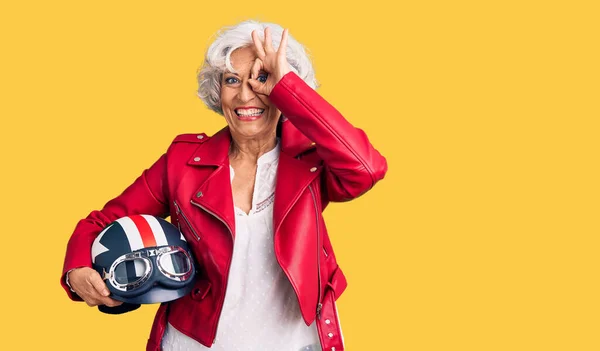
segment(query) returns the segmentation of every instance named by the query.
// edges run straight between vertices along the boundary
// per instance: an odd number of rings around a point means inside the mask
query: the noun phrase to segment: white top
[[[314,321],[308,328],[302,318],[295,293],[285,274],[276,260],[274,253],[273,207],[277,169],[280,148],[278,139],[276,148],[262,155],[257,161],[257,168],[251,209],[248,215],[236,206],[235,211],[235,224],[236,232],[227,288],[222,313],[220,318],[215,342],[210,349],[176,330],[172,325],[168,324],[161,344],[165,351],[186,350],[247,351],[321,351],[316,325]],[[231,182],[234,177],[234,170],[230,166]]]

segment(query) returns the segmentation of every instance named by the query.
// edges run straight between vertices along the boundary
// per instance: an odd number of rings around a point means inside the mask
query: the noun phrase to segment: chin
[[[235,131],[244,136],[249,137],[253,137],[261,135],[268,134],[268,128],[265,127],[267,126],[261,126],[258,125],[254,126],[237,126],[240,128],[236,128]]]
[[[277,126],[276,119],[270,116],[261,116],[258,118],[251,120],[246,120],[237,118],[238,116],[234,115],[234,120],[228,122],[231,131],[237,134],[242,135],[246,137],[251,137],[263,135],[267,135],[274,134],[276,130]]]

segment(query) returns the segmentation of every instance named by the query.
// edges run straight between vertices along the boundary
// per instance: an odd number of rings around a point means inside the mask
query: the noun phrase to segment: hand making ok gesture
[[[288,30],[284,29],[279,47],[277,51],[273,49],[270,29],[268,26],[264,32],[264,46],[255,30],[251,33],[255,51],[257,56],[251,70],[251,78],[249,82],[255,92],[259,94],[269,95],[274,87],[284,75],[291,71],[289,64],[286,58],[286,53]],[[262,82],[257,79],[261,70],[268,74],[266,81]]]

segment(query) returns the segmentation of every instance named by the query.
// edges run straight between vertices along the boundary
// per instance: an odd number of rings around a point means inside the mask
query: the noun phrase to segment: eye
[[[268,78],[267,74],[260,74],[257,79],[259,81],[262,83],[265,83],[267,80],[267,76]]]
[[[225,78],[225,80],[224,80],[226,84],[235,84],[239,82],[239,80],[237,78],[233,77],[227,77],[229,78]]]

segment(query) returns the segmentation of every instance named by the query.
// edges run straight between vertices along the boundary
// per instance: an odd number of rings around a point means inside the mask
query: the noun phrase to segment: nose
[[[244,103],[249,101],[253,99],[256,95],[248,81],[242,83],[238,95],[239,100]]]

